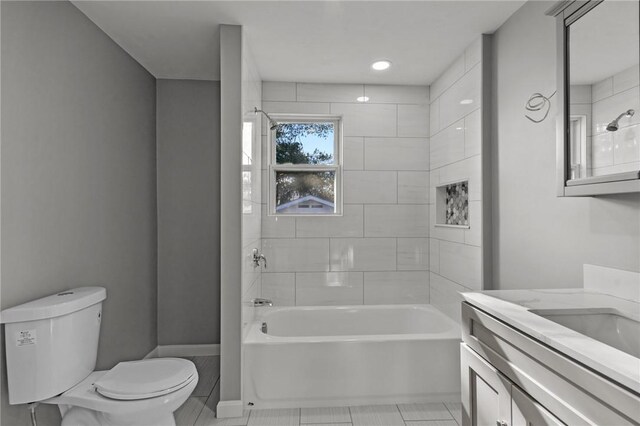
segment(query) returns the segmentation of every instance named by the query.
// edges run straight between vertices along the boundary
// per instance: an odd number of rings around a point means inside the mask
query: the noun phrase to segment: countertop
[[[530,312],[530,310],[555,309],[579,309],[597,313],[605,309],[614,310],[624,316],[640,322],[640,303],[633,301],[582,289],[536,290],[495,290],[462,294],[465,300],[475,306],[549,346],[589,367],[616,382],[640,394],[640,359]]]

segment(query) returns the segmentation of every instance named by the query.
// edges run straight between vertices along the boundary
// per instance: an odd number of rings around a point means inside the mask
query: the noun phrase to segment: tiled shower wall
[[[252,261],[252,249],[261,246],[261,166],[262,162],[261,157],[261,116],[254,113],[254,107],[259,107],[261,103],[262,83],[248,48],[245,44],[243,55],[242,104],[243,114],[242,169],[243,195],[242,200],[243,204],[242,229],[242,314],[244,333],[248,330],[246,326],[253,322],[255,311],[250,302],[254,298],[260,296],[260,283],[261,269],[255,267]]]
[[[639,73],[638,64],[592,85],[571,86],[570,100],[572,113],[587,115],[587,139],[591,144],[591,172],[593,176],[637,170],[640,168],[640,106]],[[619,130],[615,132],[610,132],[606,130],[607,125],[619,115],[629,109],[635,109],[635,115],[630,118],[624,117],[619,122]]]
[[[276,305],[325,305],[419,303],[429,303],[429,207],[428,203],[429,173],[429,88],[420,86],[387,86],[352,84],[319,84],[263,82],[263,109],[269,113],[342,114],[344,134],[344,215],[340,217],[275,217],[266,215],[267,158],[263,156],[263,184],[262,249],[268,260],[268,267],[262,273],[262,296],[272,299]],[[263,152],[266,152],[267,135],[263,125]],[[366,104],[355,100],[362,95],[370,98]]]
[[[459,322],[461,298],[457,292],[483,289],[482,252],[482,156],[487,154],[482,152],[482,45],[482,38],[471,45],[431,86],[430,125],[430,180],[431,184],[430,199],[430,287],[431,303]],[[469,228],[436,225],[436,186],[468,180]]]

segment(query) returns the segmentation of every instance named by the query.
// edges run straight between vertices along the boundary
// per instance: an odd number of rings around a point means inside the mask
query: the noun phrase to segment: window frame
[[[308,123],[319,122],[323,123],[332,122],[334,126],[334,164],[326,165],[294,164],[276,164],[276,130],[270,130],[267,122],[267,135],[268,167],[267,173],[268,185],[268,201],[267,210],[268,216],[313,217],[325,217],[342,216],[343,212],[343,129],[342,130],[343,120],[341,115],[323,114],[269,114],[279,124],[294,123]],[[288,213],[277,213],[276,208],[276,172],[335,172],[334,186],[335,200],[333,213],[302,214]]]

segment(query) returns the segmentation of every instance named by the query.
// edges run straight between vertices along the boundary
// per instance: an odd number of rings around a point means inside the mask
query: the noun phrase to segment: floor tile
[[[452,420],[453,418],[449,411],[443,403],[425,403],[421,404],[398,404],[398,407],[404,420],[406,421],[423,420]]]
[[[336,423],[351,423],[351,418],[348,407],[330,407],[326,408],[301,408],[301,417],[300,424],[313,424]]]
[[[248,426],[299,426],[300,418],[300,409],[270,409],[268,410],[251,410],[249,418]]]
[[[246,426],[249,420],[250,411],[245,410],[242,417],[227,418],[219,419],[215,417],[215,412],[209,409],[209,407],[205,407],[199,417],[194,426]]]
[[[219,356],[197,356],[192,359],[198,372],[199,380],[197,385],[192,394],[192,396],[201,396],[208,397],[211,393],[219,377],[220,369],[220,360]]]
[[[202,397],[189,397],[185,403],[177,410],[176,410],[174,414],[176,426],[190,426],[194,425],[206,402],[206,398]]]
[[[350,407],[353,425],[356,426],[405,426],[404,421],[396,405],[379,405],[375,406],[371,406],[364,406]]]
[[[455,420],[434,420],[430,421],[426,420],[422,420],[418,421],[406,421],[404,426],[458,426]]]
[[[303,424],[306,426],[354,426],[350,423],[314,423],[312,424]]]
[[[462,406],[460,402],[453,403],[447,402],[445,402],[445,405],[452,415],[456,422],[460,425],[462,424]]]

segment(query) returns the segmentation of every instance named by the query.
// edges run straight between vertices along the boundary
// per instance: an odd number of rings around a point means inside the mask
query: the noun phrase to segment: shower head
[[[613,132],[618,130],[619,129],[619,125],[618,123],[620,119],[626,116],[627,117],[631,117],[633,116],[635,112],[633,109],[629,109],[621,114],[614,120],[607,125],[606,130],[609,131]]]
[[[270,130],[274,130],[278,128],[279,124],[279,123],[274,120],[264,111],[255,107],[254,106],[254,111],[257,115],[257,113],[261,113],[265,115],[269,121],[270,129]]]

